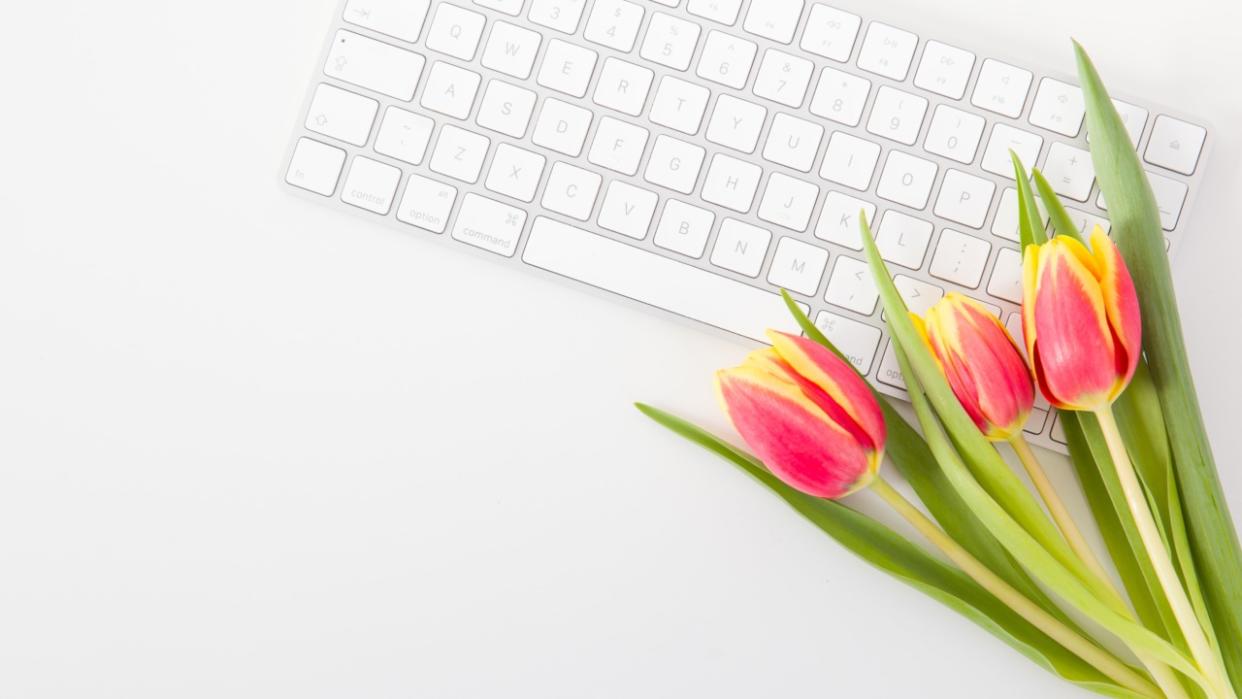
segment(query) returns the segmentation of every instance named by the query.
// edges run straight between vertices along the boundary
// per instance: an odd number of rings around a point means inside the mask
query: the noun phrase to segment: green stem
[[[869,487],[971,578],[990,593],[1048,636],[1122,686],[1141,695],[1152,697],[1161,697],[1160,690],[1132,668],[1105,650],[1068,627],[1008,584],[968,552],[881,477],[877,477]]]
[[[1113,461],[1126,500],[1147,554],[1161,587],[1197,665],[1213,686],[1218,696],[1225,699],[1237,699],[1227,679],[1219,657],[1212,649],[1199,623],[1192,606],[1176,572],[1164,541],[1160,534],[1144,493],[1129,456],[1111,407],[1107,406],[1094,412],[1098,420]]]

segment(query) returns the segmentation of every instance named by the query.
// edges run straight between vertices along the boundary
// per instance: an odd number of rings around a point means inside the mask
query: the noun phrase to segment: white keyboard
[[[791,0],[345,0],[328,38],[289,150],[284,177],[295,190],[422,236],[596,287],[758,341],[766,327],[796,330],[776,291],[788,288],[832,341],[885,393],[905,397],[858,238],[857,212],[865,210],[875,226],[878,244],[912,310],[922,311],[949,290],[958,290],[989,305],[1016,333],[1020,280],[1015,191],[1009,149],[1043,171],[1081,225],[1109,224],[1086,148],[1082,94],[1071,79],[1047,74],[947,37],[927,37],[869,14],[868,3]],[[1117,104],[1149,170],[1169,243],[1177,246],[1201,172],[1208,131],[1193,118],[1128,97]],[[1041,401],[1027,428],[1035,442],[1063,451],[1063,437]]]

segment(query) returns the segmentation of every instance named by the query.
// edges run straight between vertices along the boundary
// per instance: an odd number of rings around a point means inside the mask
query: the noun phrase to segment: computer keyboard
[[[900,291],[919,313],[953,289],[985,302],[1019,337],[1017,310],[1021,295],[1015,188],[1009,150],[1042,169],[1080,226],[1109,225],[1086,145],[1082,94],[1070,78],[1051,74],[950,37],[924,37],[917,28],[879,17],[860,0],[345,0],[331,29],[282,171],[293,190],[424,237],[588,285],[755,340],[769,327],[797,331],[776,291],[787,288],[835,344],[885,393],[904,398],[902,381],[859,243],[857,215],[865,210]],[[1208,137],[1201,120],[1134,98],[1116,102],[1150,173],[1168,243],[1177,246],[1200,178]],[[1063,436],[1041,400],[1027,428],[1033,442],[1064,451]]]

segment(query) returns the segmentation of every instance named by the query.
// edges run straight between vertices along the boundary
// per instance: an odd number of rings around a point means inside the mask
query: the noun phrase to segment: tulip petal
[[[1090,237],[1092,252],[1099,271],[1099,281],[1108,320],[1118,346],[1118,381],[1113,398],[1128,384],[1136,369],[1141,353],[1141,321],[1139,303],[1132,278],[1117,247],[1098,224]]]
[[[957,338],[952,343],[953,350],[947,354],[949,370],[975,399],[975,410],[983,421],[981,426],[990,439],[1006,440],[1023,429],[1034,403],[1034,387],[1026,363],[1009,333],[996,317],[978,302],[957,294],[950,294],[956,297],[943,315],[948,316]]]

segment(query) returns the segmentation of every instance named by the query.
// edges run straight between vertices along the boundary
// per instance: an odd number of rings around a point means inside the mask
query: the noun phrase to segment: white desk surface
[[[105,3],[74,0],[7,6],[0,52],[0,653],[0,697],[374,697],[463,698],[1040,697],[1081,695],[945,608],[857,561],[732,467],[661,431],[629,406],[647,400],[723,429],[708,382],[713,369],[737,361],[745,346],[403,235],[285,195],[275,174],[336,0]],[[918,29],[958,20],[978,32],[1004,32],[1029,63],[1072,70],[1068,32],[1084,41],[1117,91],[1146,94],[1210,119],[1218,142],[1192,236],[1178,259],[1177,280],[1202,399],[1234,512],[1242,512],[1242,431],[1237,430],[1239,265],[1242,176],[1241,9],[1231,0],[1142,1],[892,0]]]

